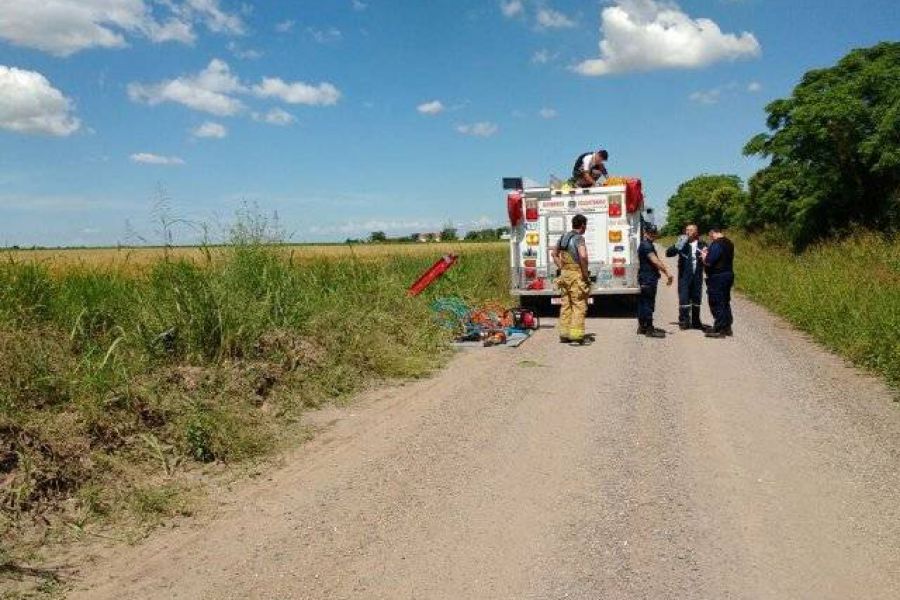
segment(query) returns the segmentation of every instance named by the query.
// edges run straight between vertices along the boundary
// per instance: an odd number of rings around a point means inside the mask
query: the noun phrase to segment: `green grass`
[[[420,377],[439,367],[449,354],[447,334],[433,322],[428,306],[434,297],[452,295],[473,301],[508,300],[506,245],[463,249],[459,264],[421,298],[406,298],[405,289],[438,255],[397,253],[361,260],[346,257],[296,260],[265,244],[235,243],[223,258],[202,263],[162,259],[146,272],[132,273],[83,265],[52,272],[48,265],[7,262],[0,265],[0,482],[0,547],[12,542],[30,513],[81,524],[123,517],[152,520],[186,510],[179,500],[178,474],[206,462],[233,463],[269,454],[292,436],[303,410],[352,393],[377,380]]]
[[[736,287],[755,301],[779,314],[826,346],[861,366],[884,376],[892,387],[900,388],[900,240],[864,233],[859,235],[814,246],[799,254],[792,253],[786,244],[766,236],[735,235],[737,252]]]

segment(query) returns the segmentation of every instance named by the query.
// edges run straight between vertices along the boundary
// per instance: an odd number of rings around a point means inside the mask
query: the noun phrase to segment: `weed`
[[[900,388],[900,342],[897,337],[900,326],[900,240],[872,234],[862,234],[839,242],[821,243],[797,255],[773,236],[737,236],[735,240],[737,251],[737,287],[752,299],[769,308],[812,335],[815,339],[859,365],[883,375],[892,386]]]

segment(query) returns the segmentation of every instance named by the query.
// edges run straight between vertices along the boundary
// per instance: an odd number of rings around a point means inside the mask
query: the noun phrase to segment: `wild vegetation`
[[[187,510],[188,473],[201,464],[235,463],[264,454],[302,433],[302,410],[349,394],[379,379],[423,377],[448,357],[447,334],[432,321],[428,300],[440,295],[456,295],[472,300],[508,300],[504,245],[468,245],[457,247],[461,262],[423,298],[406,298],[405,288],[446,249],[432,245],[428,253],[415,246],[356,255],[345,250],[297,252],[245,235],[229,246],[203,250],[189,257],[163,252],[137,269],[103,262],[74,262],[63,269],[34,260],[6,260],[0,266],[0,545],[10,549],[38,521],[80,531],[90,523],[123,519],[143,522]]]
[[[834,67],[807,72],[789,98],[776,100],[766,107],[769,132],[755,136],[745,147],[745,154],[766,157],[771,163],[750,178],[748,191],[734,175],[702,175],[685,182],[670,199],[666,233],[678,234],[686,222],[695,222],[705,230],[714,220],[732,228],[737,244],[737,286],[753,299],[779,313],[823,343],[859,364],[883,374],[891,384],[900,387],[900,243],[896,237],[900,226],[900,43],[894,42],[852,51]]]
[[[806,73],[789,98],[775,100],[766,107],[768,132],[753,137],[744,148],[745,154],[766,158],[771,162],[749,179],[749,191],[744,191],[739,177],[732,175],[705,175],[686,181],[669,201],[668,233],[677,233],[687,220],[709,225],[711,220],[752,232],[779,230],[797,251],[816,241],[834,238],[860,228],[893,234],[900,229],[900,41],[852,51],[835,66]]]
[[[803,253],[794,253],[783,240],[772,239],[772,235],[736,235],[738,288],[753,300],[771,309],[813,336],[816,340],[860,365],[884,376],[891,385],[900,389],[900,342],[897,337],[900,326],[900,240],[873,233],[861,232],[839,241],[824,242],[811,246]]]

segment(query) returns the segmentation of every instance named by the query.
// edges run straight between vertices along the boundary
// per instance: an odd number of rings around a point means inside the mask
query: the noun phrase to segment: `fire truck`
[[[583,189],[567,185],[525,188],[520,178],[503,178],[504,188],[507,193],[507,207],[511,227],[510,242],[510,270],[511,292],[524,305],[537,304],[548,299],[554,304],[561,302],[554,281],[558,275],[551,253],[558,241],[571,227],[572,217],[581,213],[587,218],[586,243],[591,281],[591,296],[589,301],[592,305],[597,295],[638,295],[640,291],[637,279],[638,263],[637,250],[642,234],[644,203],[640,179],[616,178],[599,187]]]

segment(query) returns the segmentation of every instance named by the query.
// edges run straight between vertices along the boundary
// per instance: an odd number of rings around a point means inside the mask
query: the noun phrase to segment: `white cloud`
[[[751,93],[757,93],[762,91],[763,87],[761,83],[755,81],[750,83],[749,83],[747,87],[747,91]]]
[[[173,156],[167,157],[149,153],[137,153],[130,156],[130,160],[135,163],[152,165],[175,166],[184,165],[185,161],[179,157]]]
[[[698,68],[723,60],[732,60],[760,56],[761,47],[754,35],[748,32],[737,34],[723,33],[714,21],[704,18],[692,19],[673,2],[658,0],[616,0],[615,5],[603,8],[601,20],[600,58],[586,60],[573,67],[575,72],[589,76],[599,76],[625,72],[672,68]]]
[[[501,1],[500,6],[504,16],[511,18],[522,14],[524,10],[524,3],[520,0],[510,0],[508,1]]]
[[[538,113],[541,118],[546,119],[553,119],[557,117],[558,113],[556,109],[544,107]]]
[[[255,121],[278,126],[285,126],[290,125],[296,122],[296,117],[293,115],[280,108],[277,107],[270,110],[266,113],[252,113],[252,117]]]
[[[80,121],[72,115],[74,103],[57,90],[41,73],[0,65],[0,128],[20,133],[31,134],[44,134],[63,137],[70,135],[80,128]]]
[[[490,137],[494,135],[499,131],[499,127],[497,124],[490,122],[476,122],[478,123],[466,124],[461,124],[456,127],[458,133],[475,137]]]
[[[286,20],[276,24],[275,28],[276,32],[281,33],[287,33],[291,32],[294,27],[296,23],[294,20]]]
[[[342,40],[342,33],[337,28],[331,27],[327,29],[320,29],[309,27],[305,31],[316,43],[323,44],[336,43]]]
[[[263,57],[263,52],[255,49],[245,49],[232,40],[227,45],[228,50],[237,58],[244,60],[257,60]]]
[[[422,114],[431,115],[436,115],[444,111],[445,107],[440,100],[435,100],[428,102],[424,103],[417,106],[417,111]]]
[[[222,139],[227,136],[227,129],[224,125],[214,122],[208,121],[195,128],[191,132],[192,136],[196,138],[205,138]]]
[[[213,59],[205,69],[196,75],[185,76],[151,85],[136,83],[128,84],[128,96],[135,102],[143,102],[152,106],[167,102],[175,102],[196,110],[210,113],[219,116],[228,116],[236,114],[245,108],[241,101],[233,97],[233,94],[246,91],[236,75],[232,73],[228,64],[219,59]]]
[[[700,104],[709,105],[717,104],[721,98],[722,92],[723,91],[719,88],[702,91],[695,91],[689,95],[689,99],[693,102]]]
[[[356,11],[364,11],[368,7],[367,3],[360,0],[352,0],[352,8]]]
[[[328,106],[336,104],[341,97],[340,91],[333,85],[329,83],[321,83],[317,85],[313,85],[301,82],[288,83],[279,78],[267,78],[263,79],[261,83],[253,86],[253,93],[259,97],[266,98],[276,97],[290,104],[299,104],[317,106]]]
[[[542,49],[534,52],[531,58],[531,62],[534,64],[546,64],[550,61],[552,57],[550,53],[547,49]]]
[[[219,0],[187,0],[180,9],[182,13],[196,18],[202,21],[209,30],[218,33],[227,33],[241,35],[246,32],[245,25],[239,16],[227,13],[219,7]]]
[[[219,116],[232,116],[245,111],[246,105],[238,96],[252,94],[260,98],[277,98],[290,104],[301,104],[313,106],[328,106],[336,104],[341,99],[341,93],[334,85],[325,82],[315,85],[299,82],[286,82],[279,78],[265,78],[252,87],[243,83],[225,61],[214,58],[205,69],[198,73],[179,77],[153,84],[132,83],[126,88],[131,101],[145,103],[152,106],[169,102],[180,104],[196,110]]]
[[[88,48],[120,48],[128,45],[127,36],[142,36],[154,42],[170,42],[193,43],[196,37],[192,27],[200,22],[213,32],[240,35],[246,31],[241,17],[222,11],[218,0],[3,0],[0,4],[0,38],[16,45],[37,49],[61,56],[67,56]],[[161,21],[156,13],[168,12]]]
[[[571,28],[575,26],[575,22],[563,13],[553,9],[547,8],[540,8],[537,14],[537,23],[539,28],[552,29],[556,29]]]
[[[190,23],[179,20],[176,18],[172,18],[166,22],[161,24],[153,21],[149,22],[146,26],[146,35],[151,41],[159,43],[166,42],[179,42],[185,44],[191,44],[196,40],[196,36]]]

